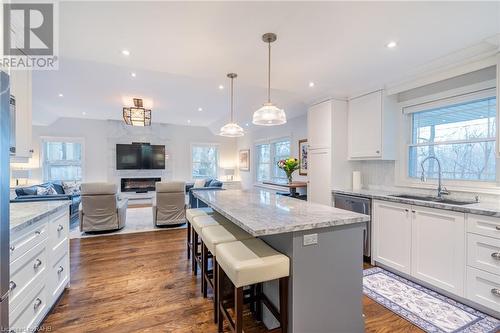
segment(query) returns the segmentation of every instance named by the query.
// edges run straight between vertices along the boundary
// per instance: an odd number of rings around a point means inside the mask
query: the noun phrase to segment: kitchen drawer
[[[467,265],[498,275],[500,275],[500,239],[482,236],[471,233],[467,233]]]
[[[48,236],[48,226],[47,221],[49,219],[45,218],[22,230],[11,234],[10,249],[10,262],[14,261],[23,255],[32,248],[38,244],[44,241]]]
[[[22,256],[10,264],[10,285],[9,304],[11,308],[15,308],[19,303],[32,288],[36,284],[45,279],[44,274],[47,267],[47,261],[46,240],[37,245]]]
[[[31,288],[29,292],[19,305],[11,310],[9,313],[10,330],[16,332],[34,332],[36,327],[40,324],[48,308],[46,287],[44,283],[40,283],[33,288]]]
[[[500,309],[500,276],[496,275],[480,270],[471,267],[467,267],[467,279],[466,294],[468,299],[475,302],[497,311]]]
[[[68,238],[69,220],[69,215],[68,210],[64,210],[62,214],[59,212],[54,215],[50,217],[49,226],[49,230],[50,242],[52,251],[55,251],[62,243],[67,242]]]
[[[468,222],[467,223],[467,231],[485,236],[494,237],[500,239],[500,218],[478,215],[468,214],[467,217]]]
[[[55,301],[59,296],[62,292],[69,281],[69,253],[65,252],[63,256],[52,266],[48,272],[47,282],[50,287],[50,297]]]

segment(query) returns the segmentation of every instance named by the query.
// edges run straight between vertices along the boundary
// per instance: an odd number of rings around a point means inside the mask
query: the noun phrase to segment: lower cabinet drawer
[[[467,281],[466,292],[467,298],[475,302],[497,311],[500,309],[500,276],[479,270],[471,267],[467,267]]]
[[[31,249],[22,256],[10,264],[10,283],[9,306],[14,309],[30,291],[33,287],[35,285],[45,280],[45,272],[48,266],[47,263],[47,253],[46,246],[47,240],[45,240]]]
[[[47,283],[50,287],[50,295],[51,299],[55,302],[55,301],[63,291],[65,287],[69,281],[69,254],[67,251],[50,269],[48,272]]]
[[[19,305],[9,312],[9,322],[10,330],[16,332],[34,332],[35,329],[40,323],[47,310],[48,306],[46,288],[43,282],[32,287],[26,296]]]
[[[38,221],[32,225],[20,231],[11,233],[10,242],[10,262],[12,262],[23,255],[37,244],[48,238],[48,220],[49,219],[45,218],[40,221]]]
[[[51,216],[50,215],[49,228],[49,237],[50,237],[53,250],[57,247],[68,238],[69,232],[68,228],[69,228],[69,210],[65,210],[62,212],[58,212]]]
[[[490,273],[500,275],[500,239],[482,236],[476,234],[468,233],[467,236],[467,265],[490,272]]]

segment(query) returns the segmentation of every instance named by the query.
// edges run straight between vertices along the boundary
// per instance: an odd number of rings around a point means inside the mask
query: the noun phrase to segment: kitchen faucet
[[[427,160],[432,159],[436,160],[436,161],[438,165],[438,183],[437,194],[437,198],[442,199],[442,195],[445,194],[445,195],[449,194],[449,193],[443,185],[442,187],[442,172],[440,160],[437,157],[433,156],[428,156],[420,163],[422,171],[421,176],[421,182],[425,182],[426,178],[425,177],[425,173],[424,164]]]

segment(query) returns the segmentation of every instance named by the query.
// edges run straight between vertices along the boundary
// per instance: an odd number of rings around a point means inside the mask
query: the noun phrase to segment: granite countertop
[[[265,190],[226,190],[224,191],[194,191],[195,196],[206,203],[216,211],[249,233],[254,236],[261,236],[343,225],[369,221],[369,216],[327,206],[278,195],[273,192]]]
[[[333,189],[332,193],[351,195],[356,196],[393,202],[440,209],[449,210],[459,212],[475,214],[496,217],[500,217],[500,202],[482,202],[464,205],[457,205],[445,203],[404,198],[395,197],[391,195],[406,194],[420,195],[422,194],[409,191],[397,191],[375,190],[371,190],[363,189],[359,190],[339,189]]]
[[[63,209],[67,209],[71,202],[67,200],[62,200],[60,201],[50,201],[28,202],[22,202],[10,203],[10,231],[17,231],[40,220],[49,215]]]

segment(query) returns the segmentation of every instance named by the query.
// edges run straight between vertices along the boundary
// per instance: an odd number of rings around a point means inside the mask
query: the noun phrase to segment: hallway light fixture
[[[123,107],[123,118],[126,124],[133,126],[151,126],[151,109],[147,109],[143,107],[143,100],[138,98],[133,98],[134,107]]]
[[[219,134],[220,136],[231,137],[240,137],[244,135],[244,131],[243,130],[238,124],[234,122],[234,109],[233,96],[234,86],[233,82],[237,75],[236,73],[230,73],[226,76],[231,79],[231,87],[230,92],[231,90],[230,99],[230,105],[231,103],[230,109],[231,111],[230,122],[222,127]]]
[[[253,123],[257,125],[268,126],[281,125],[286,123],[286,115],[283,109],[276,107],[271,101],[270,95],[271,77],[271,43],[277,40],[277,36],[273,33],[267,33],[262,36],[264,42],[268,43],[268,98],[266,103],[258,110],[254,112],[253,117]]]

